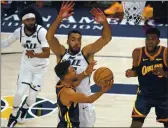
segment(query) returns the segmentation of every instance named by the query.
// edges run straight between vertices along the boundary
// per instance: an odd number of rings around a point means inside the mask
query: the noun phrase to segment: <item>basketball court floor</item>
[[[134,87],[138,85],[137,78],[129,78],[129,79],[125,77],[125,71],[129,68],[131,68],[132,61],[131,57],[133,49],[144,45],[144,38],[132,38],[118,37],[114,37],[109,44],[103,48],[100,52],[96,54],[95,59],[97,62],[96,68],[104,66],[109,68],[113,71],[115,80],[114,84],[118,84],[118,86]],[[117,94],[110,92],[105,94],[99,99],[94,103],[96,107],[96,122],[95,127],[129,127],[131,123],[131,115],[134,104],[136,98],[136,94],[127,94],[126,90],[120,90],[120,87],[118,87],[119,92],[122,92],[122,94]],[[17,127],[57,127],[57,113],[58,111],[56,103],[55,84],[58,79],[55,74],[53,69],[56,63],[56,57],[51,53],[49,67],[45,77],[45,83],[41,91],[38,96],[37,102],[30,108],[26,123],[23,125],[17,125]],[[1,57],[1,127],[5,127],[7,124],[7,120],[12,109],[13,96],[15,93],[17,87],[16,84],[18,73],[20,65],[21,54],[18,52],[21,52],[21,46],[19,42],[16,42],[9,47],[0,51],[3,53],[13,53],[11,54],[3,54]],[[163,127],[163,125],[156,122],[155,110],[153,108],[145,121],[143,128],[144,127]],[[97,36],[83,36],[82,43],[83,41],[83,46],[93,42],[100,37]],[[58,37],[61,43],[66,46],[66,35],[59,35]],[[161,45],[168,47],[166,39],[161,39]],[[1,33],[1,39],[6,38],[10,33]],[[92,85],[94,84],[93,80],[91,77]]]

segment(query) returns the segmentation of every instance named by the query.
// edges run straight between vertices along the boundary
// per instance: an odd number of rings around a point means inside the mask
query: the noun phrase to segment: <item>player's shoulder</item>
[[[133,51],[133,54],[140,54],[142,52],[142,48],[144,47],[137,47],[139,48],[135,48]]]
[[[46,31],[47,31],[47,29],[40,25],[37,25],[37,31],[41,32]]]
[[[19,32],[19,34],[23,26],[22,24],[20,27],[16,28],[14,32]]]
[[[37,29],[36,30],[39,36],[43,36],[42,37],[46,35],[47,31],[47,29],[40,25],[37,25]]]
[[[74,89],[65,87],[63,87],[62,90],[63,93],[70,96],[71,95],[75,92]]]
[[[16,28],[14,32],[14,36],[18,38],[20,37],[20,32],[21,34],[23,25],[19,26],[21,27]]]
[[[168,47],[162,46],[161,45],[162,48],[167,50],[168,48]]]

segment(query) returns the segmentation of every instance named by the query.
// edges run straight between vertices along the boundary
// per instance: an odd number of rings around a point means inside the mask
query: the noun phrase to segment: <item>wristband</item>
[[[86,75],[88,75],[84,70],[84,75],[88,76]]]

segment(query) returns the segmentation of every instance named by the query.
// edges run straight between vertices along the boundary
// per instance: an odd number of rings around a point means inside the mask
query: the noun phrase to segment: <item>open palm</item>
[[[90,12],[94,17],[95,21],[99,23],[103,23],[107,21],[106,17],[102,11],[98,8],[93,8]]]
[[[68,2],[63,2],[61,6],[60,13],[59,11],[59,15],[63,20],[63,18],[67,18],[75,13],[73,12],[72,12],[74,8],[73,8],[75,4],[72,2],[70,2],[66,1]]]

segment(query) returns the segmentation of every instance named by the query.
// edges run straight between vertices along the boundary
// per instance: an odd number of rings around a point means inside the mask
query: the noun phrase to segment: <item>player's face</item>
[[[149,53],[150,52],[154,52],[156,50],[157,46],[158,45],[160,41],[157,35],[155,34],[148,34],[146,38],[146,47]]]
[[[71,66],[68,68],[68,74],[67,75],[69,76],[67,76],[69,80],[75,81],[77,78],[76,70]]]
[[[69,45],[69,49],[73,54],[77,54],[80,50],[81,46],[81,38],[82,38],[80,34],[76,33],[71,33],[67,41],[68,45]]]
[[[25,27],[28,31],[32,32],[35,31],[35,27],[36,19],[34,18],[29,18],[23,21],[24,25],[25,23]]]

